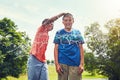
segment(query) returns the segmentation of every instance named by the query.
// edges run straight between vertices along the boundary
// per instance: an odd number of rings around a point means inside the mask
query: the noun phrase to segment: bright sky
[[[105,23],[109,20],[111,19],[120,17],[120,0],[0,0],[0,19],[1,19],[5,17],[9,18],[13,21],[14,21],[16,25],[18,25],[19,30],[21,31],[25,31],[27,34],[31,39],[33,42],[34,36],[35,34],[37,29],[40,25],[42,21],[44,18],[48,18],[58,14],[62,12],[67,12],[72,13],[75,19],[75,21],[73,27],[74,28],[79,29],[81,32],[83,36],[84,34],[84,30],[86,25],[87,26],[96,21],[100,23],[101,25]],[[46,53],[46,58],[52,60],[50,59],[54,59],[53,56],[54,53],[53,52],[54,45],[53,42],[54,36],[56,31],[62,28],[64,28],[60,17],[54,24],[54,30],[50,32],[49,33],[50,37],[49,42]]]

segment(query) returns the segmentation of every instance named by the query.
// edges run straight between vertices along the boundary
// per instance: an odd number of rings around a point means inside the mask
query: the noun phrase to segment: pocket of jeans
[[[43,66],[43,70],[48,70],[48,66],[46,64]]]

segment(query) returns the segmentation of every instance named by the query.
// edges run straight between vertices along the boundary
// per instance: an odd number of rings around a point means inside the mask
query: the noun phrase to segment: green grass
[[[49,65],[49,79],[52,80],[57,80],[57,74],[55,68],[55,66],[53,65]]]
[[[84,71],[82,75],[83,78],[91,78],[89,79],[96,78],[107,78],[105,76],[99,75],[97,74],[93,76],[91,76],[91,74],[85,71]]]
[[[55,66],[54,65],[50,65],[48,66],[49,72],[49,79],[52,80],[57,80],[57,74],[55,70]],[[91,76],[90,73],[89,73],[85,71],[84,72],[82,75],[83,79],[88,78],[86,79],[90,78],[88,79],[99,78],[105,78],[105,77],[101,75],[97,75],[97,73],[95,76]],[[8,78],[7,76],[8,80],[27,80],[27,74],[22,74],[19,78],[14,78],[9,76]],[[4,80],[4,79],[3,78],[3,80]]]
[[[22,74],[22,76],[21,74],[19,78],[16,78],[10,76],[6,78],[8,78],[8,80],[29,80],[27,78],[27,74]]]
[[[49,65],[49,76],[50,80],[57,80],[57,74],[55,70],[55,66],[53,65]],[[92,79],[95,78],[93,79],[98,78],[107,78],[105,76],[99,75],[97,74],[93,76],[89,75],[91,74],[89,73],[85,71],[84,71],[82,75],[83,80],[85,78],[89,79],[88,78]]]

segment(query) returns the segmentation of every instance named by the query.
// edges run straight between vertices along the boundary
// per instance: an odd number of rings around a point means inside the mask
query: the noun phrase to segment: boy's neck
[[[65,28],[65,31],[70,32],[72,29],[73,28]]]

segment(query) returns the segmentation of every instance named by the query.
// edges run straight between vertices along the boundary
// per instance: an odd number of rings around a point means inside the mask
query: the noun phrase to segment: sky
[[[119,18],[120,18],[120,0],[0,0],[0,19],[2,19],[5,17],[9,18],[10,19],[15,22],[15,23],[18,27],[18,30],[23,32],[24,30],[31,40],[31,44],[32,43],[36,32],[38,27],[40,26],[43,19],[48,18],[49,18],[63,12],[68,12],[72,14],[73,14],[75,22],[74,21],[73,28],[78,29],[80,30],[84,38],[84,36],[85,26],[89,26],[90,24],[94,22],[98,22],[101,25],[105,24],[108,21],[112,19]],[[54,24],[54,28],[49,34],[50,37],[49,42],[46,53],[46,59],[53,60],[54,58],[54,46],[53,41],[56,31],[65,27],[63,26],[62,22],[62,20],[60,17]]]

